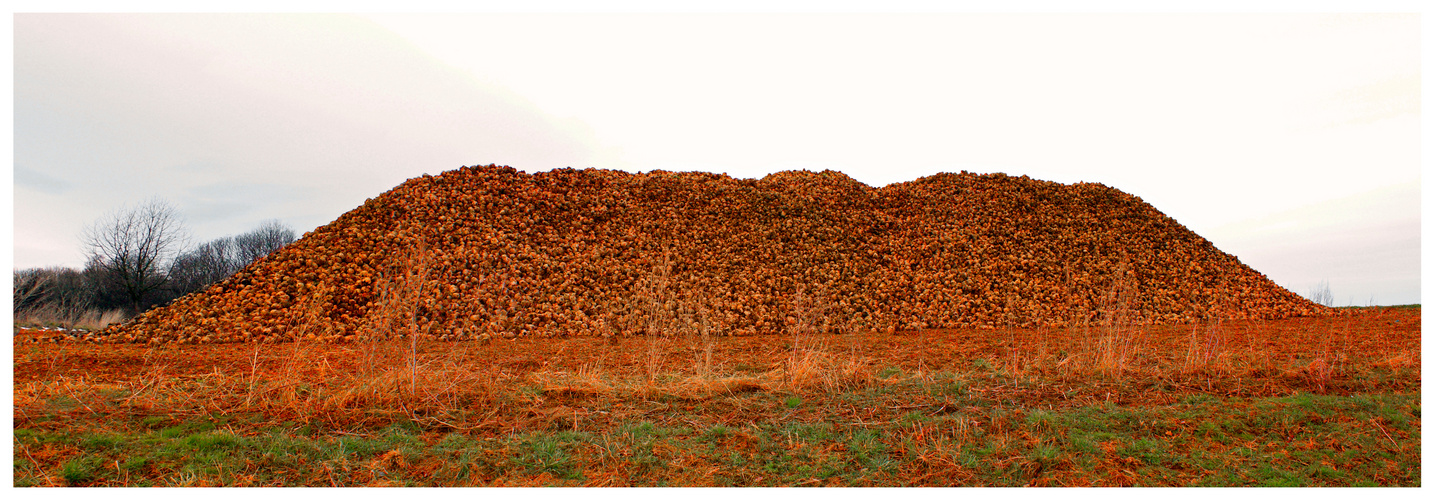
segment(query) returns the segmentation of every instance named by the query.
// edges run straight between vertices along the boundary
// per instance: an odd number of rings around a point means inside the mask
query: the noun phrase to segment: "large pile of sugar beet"
[[[1179,323],[1217,318],[1273,318],[1325,314],[1329,311],[1282,288],[1136,197],[1099,184],[1068,185],[1000,174],[941,174],[875,189],[837,172],[786,171],[755,180],[716,174],[562,169],[530,175],[507,167],[486,165],[411,179],[213,286],[95,335],[96,340],[127,342],[251,342],[295,339],[360,340],[416,334],[451,340],[508,336],[615,336],[701,332],[716,335],[776,334],[799,328],[828,333],[917,329]]]

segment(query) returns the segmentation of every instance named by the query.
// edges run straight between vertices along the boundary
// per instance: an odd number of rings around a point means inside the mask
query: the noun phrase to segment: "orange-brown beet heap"
[[[1220,318],[1277,318],[1329,312],[1282,288],[1132,195],[1098,184],[1066,185],[1003,175],[941,174],[877,189],[836,172],[780,172],[755,181],[717,174],[563,169],[529,175],[507,167],[486,166],[412,179],[211,287],[96,335],[106,341],[175,342],[279,341],[300,338],[358,340],[415,332],[447,340],[493,335],[627,335],[703,329],[714,334],[780,333],[797,326],[825,331],[1183,322]]]

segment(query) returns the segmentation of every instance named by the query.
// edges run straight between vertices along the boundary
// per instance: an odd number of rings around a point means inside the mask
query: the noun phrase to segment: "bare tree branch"
[[[1306,298],[1311,301],[1324,306],[1332,307],[1334,299],[1327,280],[1323,280],[1317,285],[1311,288]]]
[[[83,240],[92,262],[110,284],[119,288],[129,300],[135,312],[139,312],[147,295],[165,285],[168,279],[166,272],[173,254],[185,243],[187,236],[177,211],[163,199],[154,198],[135,208],[114,212],[98,220],[86,229]]]
[[[182,295],[201,290],[228,277],[260,258],[294,240],[294,231],[276,220],[269,220],[254,230],[234,237],[226,237],[213,240],[176,257],[168,271],[173,290]]]
[[[234,241],[239,260],[241,261],[240,268],[294,241],[295,237],[294,231],[277,220],[267,220],[254,230],[235,237]]]
[[[177,292],[182,295],[200,290],[227,277],[240,269],[236,246],[232,237],[223,237],[206,243],[175,258],[169,270],[169,277]]]

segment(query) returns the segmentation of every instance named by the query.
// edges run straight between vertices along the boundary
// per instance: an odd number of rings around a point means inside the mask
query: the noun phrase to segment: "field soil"
[[[107,344],[67,341],[52,332],[17,330],[14,342],[14,479],[16,486],[539,486],[1358,486],[1421,486],[1421,311],[1417,307],[1347,309],[1326,317],[1153,326],[932,330],[885,333],[727,337],[526,338],[454,342],[406,339],[355,343]]]

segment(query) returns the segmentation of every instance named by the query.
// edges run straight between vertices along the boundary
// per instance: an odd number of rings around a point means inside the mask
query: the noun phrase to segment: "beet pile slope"
[[[999,174],[941,174],[875,189],[837,172],[782,171],[758,180],[706,173],[645,173],[563,169],[529,175],[507,167],[486,165],[411,179],[213,286],[97,334],[98,339],[126,342],[251,342],[295,339],[358,340],[416,333],[446,340],[505,335],[555,336],[668,334],[697,331],[718,335],[773,334],[800,328],[832,332],[893,329],[1177,323],[1218,318],[1276,318],[1329,313],[1327,309],[1285,290],[1137,198],[1100,184],[1067,185]]]

